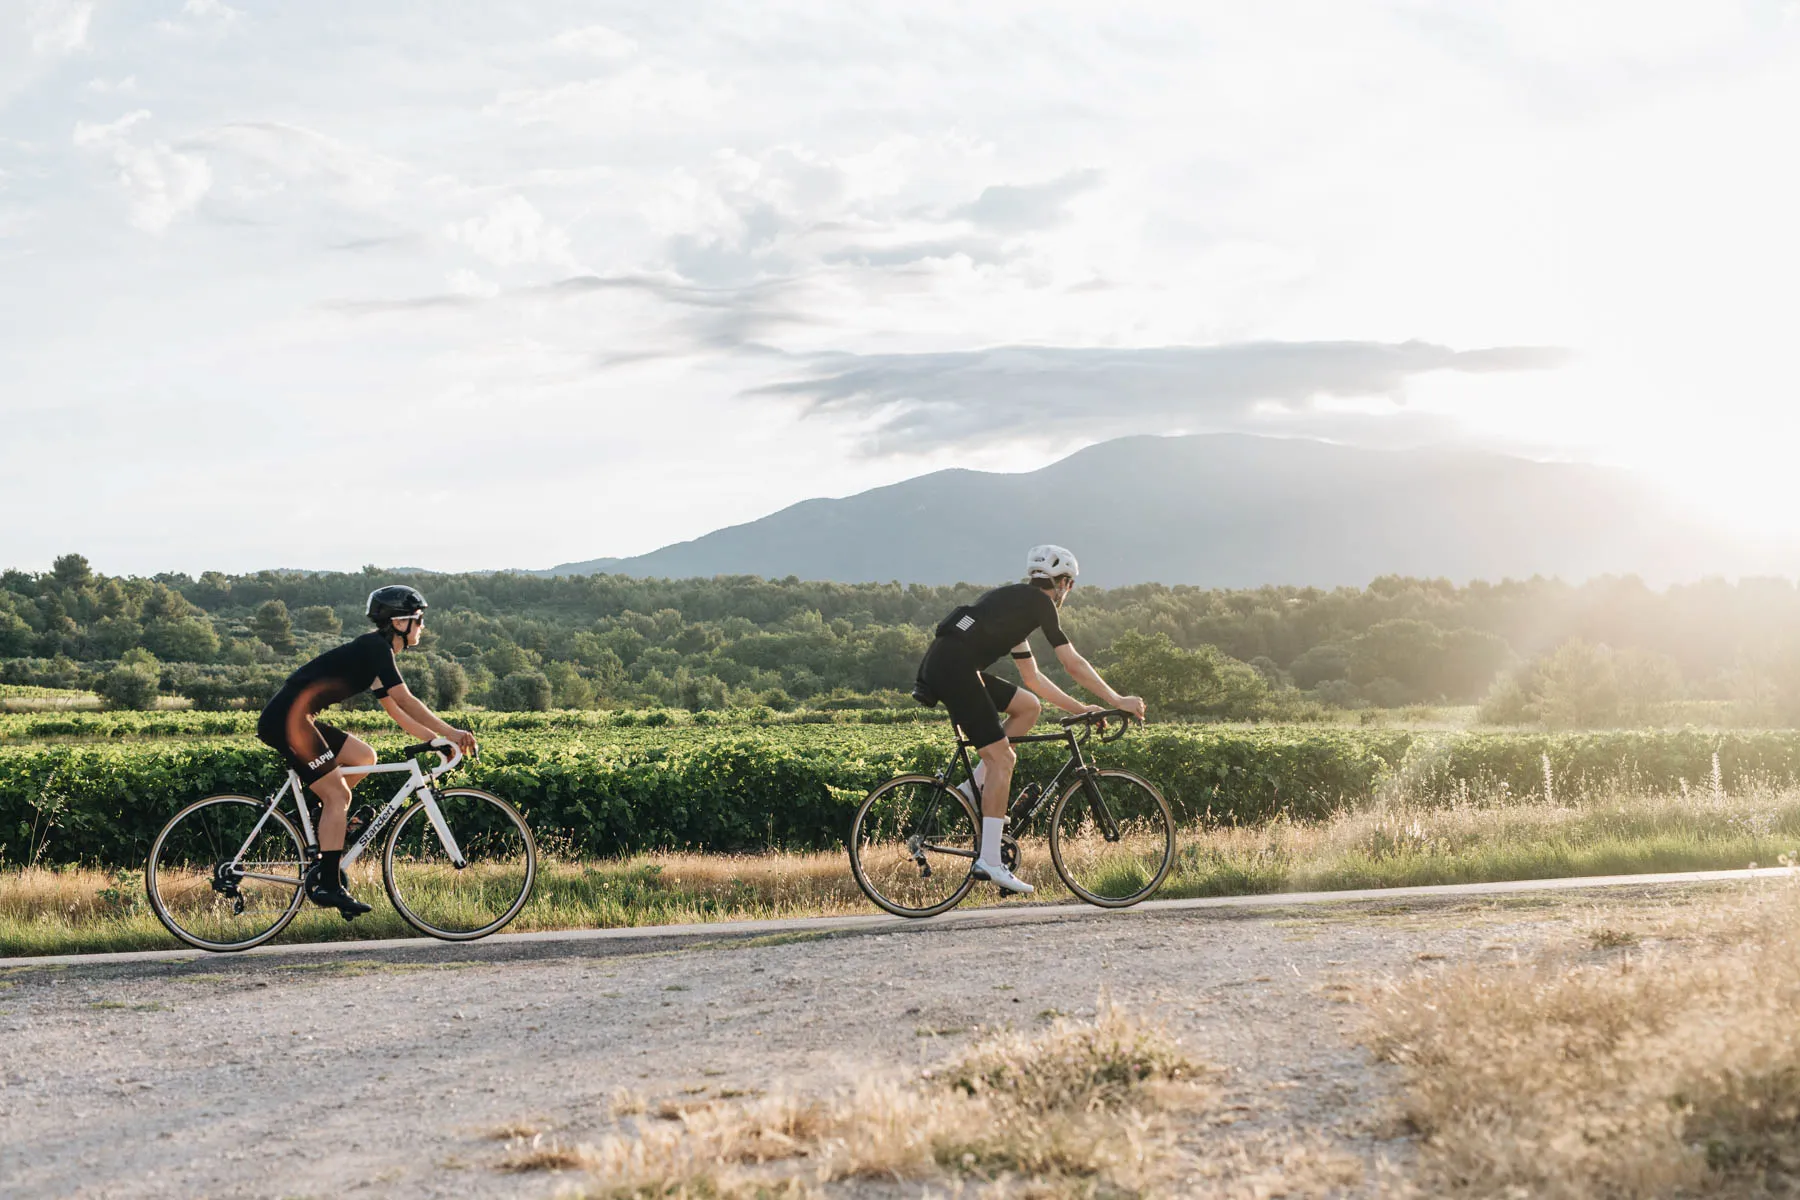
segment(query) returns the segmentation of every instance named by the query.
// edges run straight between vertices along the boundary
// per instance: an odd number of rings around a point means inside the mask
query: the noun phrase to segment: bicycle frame
[[[1060,791],[1065,778],[1073,772],[1075,779],[1089,780],[1095,771],[1082,754],[1082,744],[1093,732],[1093,725],[1078,726],[1084,731],[1077,735],[1077,725],[1066,725],[1060,733],[1028,734],[1007,738],[1011,744],[1062,742],[1067,745],[1069,756],[1037,794],[1027,799],[1023,786],[1012,799],[1007,816],[1009,838],[1032,821],[1044,804]],[[959,728],[953,725],[957,739],[951,760],[934,777],[947,788],[959,762],[965,776],[970,780],[977,808],[980,809],[981,793],[979,785],[973,782],[974,769],[969,752],[974,748]],[[1113,820],[1102,799],[1095,793],[1094,812],[1109,827],[1113,825]],[[935,798],[925,815],[923,824],[928,828],[936,802]],[[1108,828],[1109,839],[1117,836],[1115,828]]]
[[[346,869],[361,856],[416,793],[420,797],[430,822],[453,865],[459,870],[468,864],[443,818],[430,785],[462,762],[461,750],[439,738],[435,743],[411,748],[406,762],[337,768],[346,776],[363,776],[379,773],[407,773],[407,779],[362,831],[356,842],[345,850],[341,863]],[[270,817],[278,809],[283,799],[291,795],[297,809],[307,850],[316,852],[318,841],[297,773],[289,769],[285,783],[268,800],[267,808],[231,861],[240,863]],[[442,759],[437,767],[425,772],[417,762],[417,754],[427,749],[438,752]],[[294,882],[290,878],[244,870],[240,877],[286,884]]]

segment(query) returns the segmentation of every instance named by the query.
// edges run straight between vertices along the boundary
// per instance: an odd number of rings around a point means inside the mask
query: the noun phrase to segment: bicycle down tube
[[[340,772],[347,776],[364,776],[376,773],[406,772],[409,776],[398,791],[369,822],[356,841],[345,852],[341,864],[346,868],[352,865],[374,841],[414,794],[418,793],[431,823],[452,863],[460,869],[467,863],[437,804],[429,784],[460,762],[460,751],[448,756],[428,775],[420,769],[415,756],[400,763],[339,767]],[[318,841],[304,793],[294,772],[289,770],[287,780],[271,798],[263,814],[239,848],[232,862],[242,861],[285,795],[293,794],[307,848],[317,848]],[[289,882],[286,877],[243,871],[241,877],[280,883]],[[430,746],[441,753],[444,747]]]

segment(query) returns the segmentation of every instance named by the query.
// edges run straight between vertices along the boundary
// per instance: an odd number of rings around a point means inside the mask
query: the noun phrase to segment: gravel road
[[[1384,1137],[1383,1102],[1394,1082],[1353,1040],[1361,1012],[1353,997],[1389,976],[1528,947],[1593,901],[1571,892],[1554,897],[1438,898],[1286,908],[1047,913],[1013,924],[1003,910],[986,919],[708,940],[680,937],[448,946],[424,943],[322,954],[15,967],[0,971],[0,1193],[8,1197],[550,1196],[579,1182],[569,1175],[501,1173],[499,1129],[524,1122],[572,1143],[604,1136],[621,1090],[657,1101],[833,1087],[874,1071],[912,1071],[953,1054],[983,1027],[1034,1028],[1054,1014],[1091,1014],[1102,997],[1163,1020],[1193,1054],[1225,1067],[1234,1136],[1295,1131],[1372,1166],[1405,1162],[1407,1143]]]

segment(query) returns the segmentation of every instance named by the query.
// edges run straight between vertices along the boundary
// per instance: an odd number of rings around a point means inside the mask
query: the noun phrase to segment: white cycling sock
[[[981,848],[978,856],[980,860],[990,865],[997,866],[1001,865],[1002,837],[1005,825],[1005,818],[983,817],[982,824]]]

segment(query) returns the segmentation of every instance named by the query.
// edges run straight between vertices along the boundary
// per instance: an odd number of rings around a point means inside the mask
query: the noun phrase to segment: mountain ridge
[[[1223,587],[1363,585],[1382,574],[1467,580],[1548,575],[1574,580],[1607,574],[1637,574],[1653,582],[1762,570],[1762,554],[1690,517],[1643,479],[1621,468],[1534,460],[1470,449],[1377,450],[1316,441],[1238,434],[1127,437],[1092,445],[1035,471],[1007,475],[952,467],[841,498],[815,498],[637,556],[560,564],[536,575],[608,573],[674,578],[738,574],[861,582],[943,583],[1013,577],[1027,545],[1048,541],[1070,546],[1084,562],[1084,581],[1109,586],[1149,582]]]

